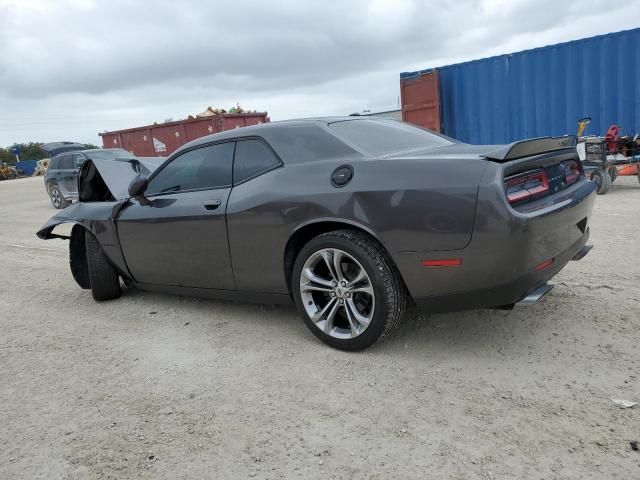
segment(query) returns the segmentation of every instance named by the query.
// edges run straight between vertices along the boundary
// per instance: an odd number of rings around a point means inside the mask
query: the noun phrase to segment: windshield
[[[87,157],[91,159],[105,160],[126,159],[136,158],[127,151],[123,149],[97,149],[84,152]]]
[[[330,128],[341,139],[365,153],[372,155],[384,155],[421,149],[445,146],[454,144],[449,140],[424,129],[403,122],[392,120],[348,120],[331,123]]]

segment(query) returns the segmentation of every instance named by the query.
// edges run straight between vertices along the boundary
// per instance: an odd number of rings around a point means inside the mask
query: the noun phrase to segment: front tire
[[[298,309],[306,324],[313,334],[325,343],[340,350],[355,351],[369,347],[381,337],[389,335],[400,322],[407,304],[406,290],[397,270],[378,243],[364,233],[348,230],[340,230],[319,235],[307,243],[298,255],[293,269],[292,282],[293,295]]]
[[[89,279],[93,298],[97,301],[103,301],[115,299],[121,296],[121,291],[118,274],[108,260],[102,248],[96,238],[89,231],[85,231],[85,237],[86,251]]]

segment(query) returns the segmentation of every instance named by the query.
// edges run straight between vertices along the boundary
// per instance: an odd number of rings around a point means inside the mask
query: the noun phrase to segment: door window
[[[238,184],[245,180],[252,178],[281,165],[280,161],[264,141],[258,140],[246,140],[237,142],[235,156],[233,178],[234,184]]]
[[[86,160],[85,156],[82,154],[73,154],[74,163],[74,167],[77,168],[81,167],[84,163]]]
[[[75,168],[73,156],[71,155],[63,155],[60,160],[60,164],[59,168],[62,169],[73,169]]]
[[[199,148],[185,152],[175,158],[151,179],[145,193],[151,195],[173,192],[206,189],[223,188],[231,186],[233,157],[235,142],[228,142]]]

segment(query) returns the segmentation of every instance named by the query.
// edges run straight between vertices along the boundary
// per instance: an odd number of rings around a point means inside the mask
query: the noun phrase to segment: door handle
[[[213,200],[209,201],[204,204],[204,208],[208,210],[216,210],[221,204],[222,203],[221,200],[217,199],[218,200]]]

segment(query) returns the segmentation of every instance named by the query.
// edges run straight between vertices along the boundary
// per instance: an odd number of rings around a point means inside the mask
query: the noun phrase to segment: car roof
[[[366,117],[350,116],[332,116],[330,117],[316,117],[286,120],[265,123],[233,129],[227,130],[198,138],[182,146],[174,152],[171,156],[185,149],[204,144],[217,141],[235,138],[257,136],[261,136],[275,130],[294,126],[315,125],[322,127],[336,122],[349,121],[369,121],[373,122],[384,121],[394,121],[387,119]]]
[[[85,149],[81,151],[81,153],[85,153],[97,151],[112,151],[116,150],[128,153],[130,154],[131,153],[122,148],[96,148],[92,149]]]

